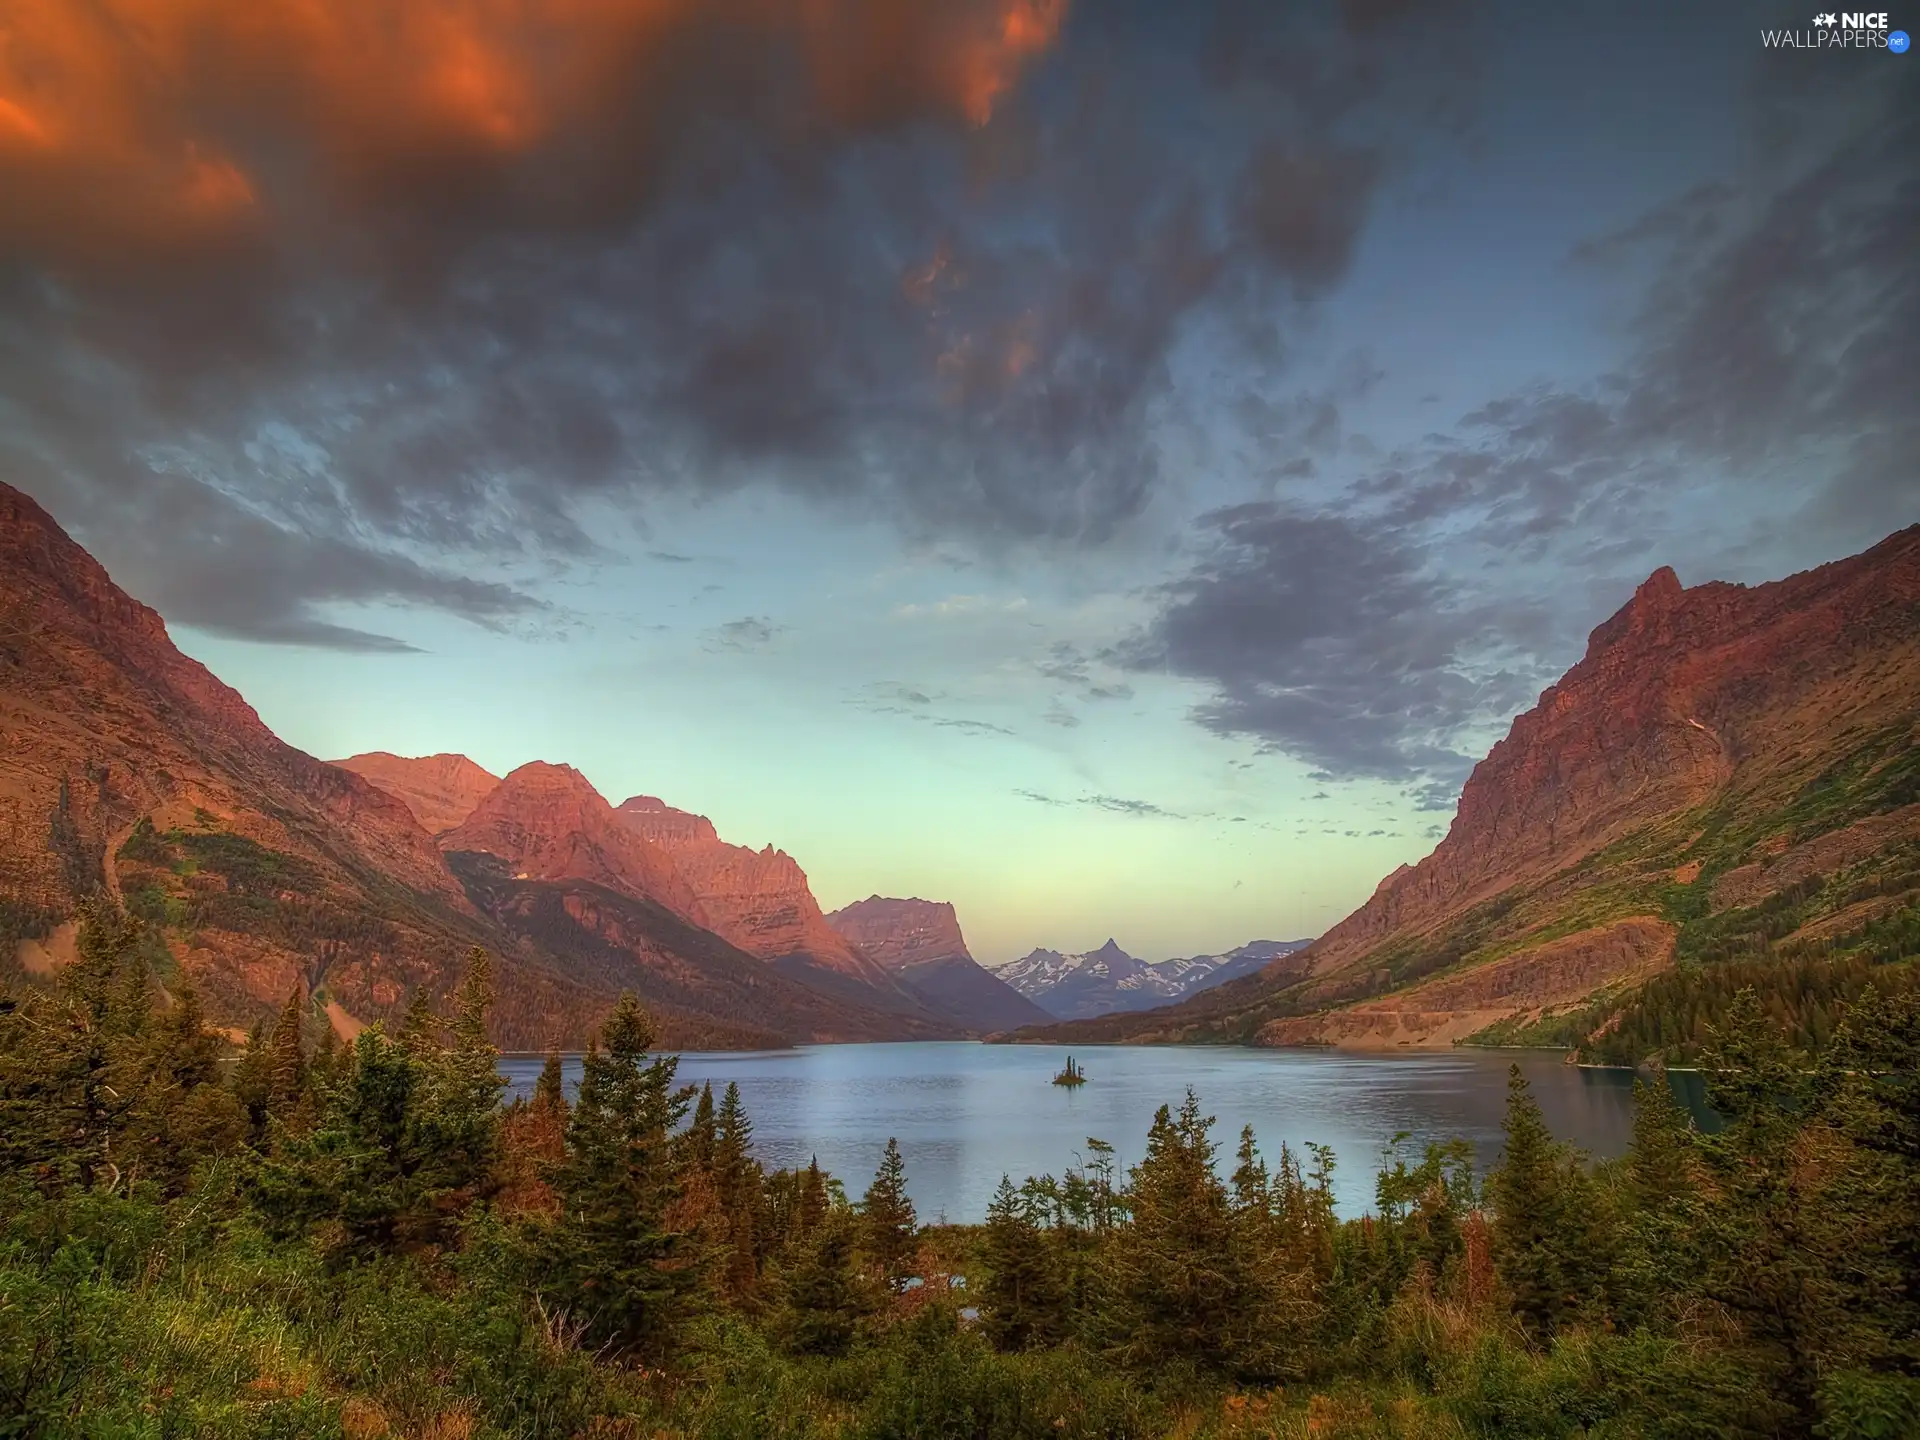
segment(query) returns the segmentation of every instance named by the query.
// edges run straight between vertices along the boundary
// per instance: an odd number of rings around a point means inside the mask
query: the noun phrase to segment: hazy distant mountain
[[[972,1033],[985,1034],[1046,1022],[1051,1015],[979,964],[970,956],[951,903],[874,896],[827,915],[827,922],[862,951],[894,973],[937,1012]]]
[[[1110,939],[1096,951],[1073,955],[1041,948],[993,971],[1001,980],[1059,1019],[1084,1019],[1116,1012],[1145,1010],[1185,998],[1233,979],[1257,972],[1276,959],[1306,948],[1312,940],[1254,941],[1223,954],[1194,956],[1150,963],[1131,956]]]

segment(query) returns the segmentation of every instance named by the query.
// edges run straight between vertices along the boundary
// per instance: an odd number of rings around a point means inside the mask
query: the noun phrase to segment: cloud
[[[786,627],[776,624],[764,617],[749,616],[730,621],[703,633],[703,648],[713,652],[744,652],[762,649],[771,643]]]
[[[1509,688],[1479,672],[1468,655],[1493,629],[1494,617],[1437,574],[1422,551],[1337,516],[1306,514],[1264,501],[1215,512],[1203,521],[1205,551],[1184,576],[1163,587],[1159,615],[1114,651],[1116,661],[1136,671],[1168,673],[1203,682],[1214,692],[1193,711],[1196,721],[1218,734],[1248,736],[1342,776],[1401,778],[1461,769],[1465,759],[1453,746],[1462,728],[1510,701]]]
[[[1016,789],[1013,793],[1020,798],[1051,807],[1059,808],[1079,806],[1139,818],[1183,819],[1188,817],[1144,801],[1099,794],[1084,795],[1075,799],[1063,799],[1028,789]]]
[[[1920,514],[1920,412],[1912,404],[1904,356],[1920,326],[1920,119],[1883,73],[1842,94],[1819,91],[1818,114],[1767,173],[1697,187],[1617,231],[1578,247],[1576,265],[1621,267],[1643,290],[1625,363],[1589,383],[1542,381],[1478,403],[1454,424],[1361,470],[1320,504],[1272,501],[1220,509],[1199,521],[1185,571],[1157,591],[1158,615],[1112,652],[1129,669],[1183,676],[1208,688],[1192,717],[1216,734],[1247,736],[1337,776],[1405,781],[1417,809],[1450,811],[1470,763],[1493,731],[1579,655],[1586,632],[1658,563],[1759,567],[1765,575],[1865,546]],[[1274,432],[1297,437],[1307,408],[1275,409]]]
[[[1156,428],[1176,404],[1172,356],[1198,322],[1220,320],[1262,358],[1293,302],[1339,280],[1367,222],[1428,67],[1370,34],[1227,0],[1167,16],[1044,0],[429,0],[398,15],[377,0],[319,6],[31,2],[11,13],[0,69],[0,387],[0,461],[58,513],[103,517],[171,467],[296,542],[410,557],[432,574],[591,561],[601,552],[578,515],[769,485],[960,552],[1108,541],[1138,519],[1164,483]],[[189,571],[202,561],[193,532],[160,507],[150,529],[101,527],[115,570]],[[309,588],[292,606],[395,599],[389,578],[371,571],[356,594]],[[470,609],[516,601],[418,585],[400,603]],[[1141,94],[1161,95],[1184,123],[1159,127],[1137,112]],[[246,624],[240,596],[216,623]]]

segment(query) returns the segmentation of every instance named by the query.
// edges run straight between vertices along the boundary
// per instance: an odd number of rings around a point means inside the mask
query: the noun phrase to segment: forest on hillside
[[[1098,1139],[1057,1175],[1004,1179],[984,1225],[920,1226],[891,1142],[870,1179],[761,1167],[739,1094],[683,1087],[644,1007],[628,996],[606,1021],[572,1095],[552,1058],[532,1098],[505,1105],[489,1028],[492,961],[477,949],[445,1015],[417,995],[401,1024],[339,1044],[299,993],[233,1057],[187,991],[158,988],[136,918],[93,906],[57,989],[20,985],[0,996],[0,1437],[734,1437],[1008,1437],[1808,1437],[1889,1440],[1920,1434],[1920,999],[1862,983],[1826,993],[1815,1049],[1751,985],[1737,990],[1692,1037],[1722,1128],[1697,1131],[1657,1077],[1639,1087],[1630,1153],[1595,1164],[1554,1139],[1515,1070],[1500,1164],[1482,1181],[1460,1142],[1393,1159],[1380,1170],[1369,1215],[1335,1215],[1330,1151],[1263,1157],[1253,1132],[1222,1139],[1192,1092],[1159,1111],[1141,1163],[1124,1170]]]

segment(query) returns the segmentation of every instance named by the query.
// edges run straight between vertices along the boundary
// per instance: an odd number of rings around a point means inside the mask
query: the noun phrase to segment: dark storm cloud
[[[0,54],[0,94],[29,144],[0,143],[0,393],[14,400],[0,454],[60,514],[76,518],[118,571],[203,570],[225,559],[165,506],[140,530],[94,524],[166,468],[277,534],[280,554],[311,544],[330,558],[286,567],[284,610],[307,643],[352,642],[311,610],[330,601],[389,600],[498,615],[526,603],[509,589],[441,588],[380,558],[413,553],[425,577],[528,557],[594,557],[578,506],[769,485],[890,518],[912,537],[981,546],[1105,540],[1139,514],[1162,482],[1153,422],[1173,402],[1168,357],[1196,314],[1225,316],[1269,359],[1288,296],[1320,293],[1341,278],[1392,162],[1429,68],[1318,19],[1228,1],[1189,10],[1090,6],[1070,18],[1059,0],[716,0],[606,0],[500,8],[457,1],[395,21],[373,0],[259,13],[187,3],[143,28],[119,24],[110,4],[31,11]],[[243,602],[207,594],[195,624],[249,625]]]
[[[1456,587],[1436,575],[1420,552],[1371,535],[1349,521],[1258,502],[1218,512],[1204,519],[1206,551],[1184,576],[1163,589],[1164,606],[1149,627],[1119,648],[1115,658],[1137,671],[1172,674],[1205,682],[1214,693],[1195,710],[1195,719],[1218,734],[1252,736],[1341,776],[1364,774],[1400,780],[1461,769],[1463,757],[1450,747],[1461,728],[1510,700],[1510,686],[1467,665],[1466,653],[1492,633],[1496,617],[1468,603]]]

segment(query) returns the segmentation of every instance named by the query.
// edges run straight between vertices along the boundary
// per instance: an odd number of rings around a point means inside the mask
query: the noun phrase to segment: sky
[[[397,10],[384,0],[14,0],[0,36],[0,477],[34,495],[287,741],[314,754],[463,752],[499,774],[532,759],[575,764],[612,802],[642,792],[711,816],[728,840],[792,852],[828,909],[874,893],[952,900],[979,959],[1118,942],[1148,960],[1319,933],[1438,841],[1469,769],[1651,571],[1753,583],[1856,552],[1920,516],[1920,59],[1873,42],[1769,49],[1762,29],[1815,30],[1799,0],[1567,6],[1450,0],[422,0]]]

